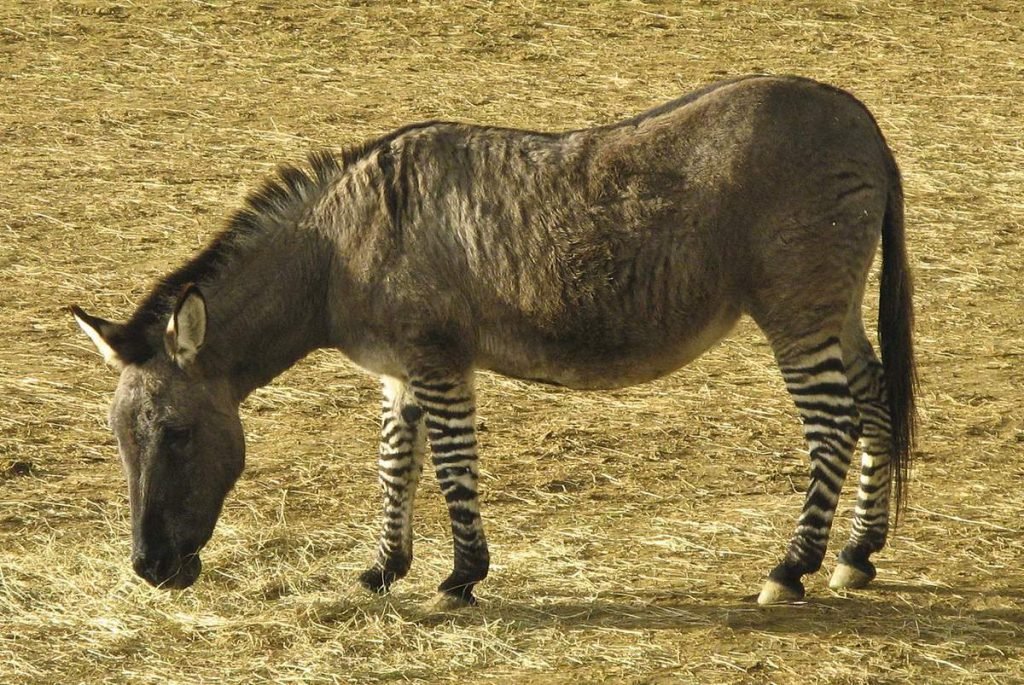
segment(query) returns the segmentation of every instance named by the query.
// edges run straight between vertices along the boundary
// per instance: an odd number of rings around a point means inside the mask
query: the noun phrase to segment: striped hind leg
[[[383,394],[378,466],[379,481],[383,492],[384,515],[375,564],[360,575],[360,581],[366,588],[378,592],[386,592],[392,583],[407,574],[412,560],[412,524],[414,500],[424,460],[426,436],[422,412],[405,385],[396,379],[385,377],[383,381]]]
[[[844,368],[842,349],[838,338],[830,338],[822,343],[777,355],[787,387],[800,413],[810,456],[810,481],[801,515],[785,556],[771,573],[758,598],[760,604],[790,601],[802,598],[804,593],[801,577],[820,568],[824,555],[841,488],[846,476],[859,433],[859,418]]]
[[[489,553],[483,529],[478,500],[478,465],[475,429],[475,402],[471,377],[457,377],[449,379],[411,380],[410,387],[418,405],[423,408],[437,480],[446,501],[450,518],[454,551],[454,568],[449,577],[440,584],[439,591],[456,604],[475,604],[474,586],[487,576],[489,565]]]
[[[860,476],[850,539],[839,555],[838,563],[829,584],[832,589],[864,587],[875,577],[875,569],[868,557],[883,548],[886,542],[889,526],[890,467],[892,447],[891,429],[883,369],[866,339],[862,337],[861,343],[854,348],[858,353],[847,357],[847,375],[861,417],[862,433],[861,444],[862,448]]]

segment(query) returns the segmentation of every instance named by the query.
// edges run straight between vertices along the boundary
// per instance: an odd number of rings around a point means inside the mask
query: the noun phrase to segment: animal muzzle
[[[163,589],[183,589],[192,585],[200,574],[202,565],[198,552],[183,555],[172,551],[148,551],[134,554],[132,560],[133,568],[137,574],[151,585]]]

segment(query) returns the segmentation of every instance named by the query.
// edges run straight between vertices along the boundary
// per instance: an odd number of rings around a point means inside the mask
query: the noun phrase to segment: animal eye
[[[164,428],[162,440],[168,447],[182,447],[188,444],[192,436],[192,432],[191,428],[185,427],[175,427],[169,426]]]

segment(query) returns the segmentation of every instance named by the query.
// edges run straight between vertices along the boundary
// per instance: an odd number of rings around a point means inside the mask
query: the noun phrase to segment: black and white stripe
[[[384,515],[375,565],[362,574],[361,581],[366,587],[379,592],[386,591],[394,581],[406,575],[412,562],[412,521],[415,496],[424,460],[426,435],[422,413],[402,382],[386,377],[383,381],[383,400],[378,465],[378,475],[383,494]]]
[[[454,546],[454,571],[439,587],[442,592],[466,602],[474,602],[473,587],[487,576],[489,564],[489,554],[481,520],[478,499],[478,483],[479,477],[475,423],[475,399],[471,382],[468,378],[416,380],[410,381],[410,389],[418,405],[422,408],[437,480],[448,507]]]
[[[850,587],[864,585],[875,576],[875,568],[867,558],[884,547],[889,529],[890,489],[890,467],[893,448],[891,427],[883,368],[872,353],[848,359],[848,375],[851,391],[856,399],[862,427],[862,449],[860,474],[850,540],[839,556],[840,564],[856,569],[856,579],[851,579],[848,572],[835,575],[830,584],[834,587]]]
[[[489,553],[482,525],[478,501],[478,467],[475,425],[475,399],[469,379],[413,379],[407,383],[385,377],[378,470],[384,505],[383,523],[375,565],[362,574],[361,581],[368,588],[381,592],[407,573],[412,559],[412,521],[414,500],[424,460],[426,443],[429,439],[436,476],[449,511],[454,549],[454,570],[438,588],[447,595],[467,604],[474,602],[473,587],[487,576],[489,564]]]
[[[761,602],[775,601],[777,592],[789,598],[802,596],[801,575],[819,570],[823,559],[840,492],[848,471],[860,431],[860,421],[856,403],[850,389],[843,360],[842,348],[837,338],[831,338],[779,361],[787,387],[801,416],[811,461],[810,481],[801,515],[784,559],[770,574],[770,581],[762,593]]]

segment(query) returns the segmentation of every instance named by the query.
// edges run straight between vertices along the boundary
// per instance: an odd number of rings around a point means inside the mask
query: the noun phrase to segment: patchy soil
[[[577,2],[246,3],[43,2],[6,2],[0,9],[0,301],[6,337],[0,364],[0,682],[275,683],[305,682],[726,683],[1016,682],[1024,679],[1024,414],[1024,287],[1021,280],[1024,211],[1024,8],[1012,2]],[[796,521],[806,477],[798,421],[763,339],[749,322],[695,364],[660,382],[614,393],[575,394],[484,375],[479,380],[484,506],[494,565],[476,609],[446,615],[429,609],[433,589],[450,567],[445,509],[426,478],[413,574],[385,599],[355,589],[354,576],[374,557],[377,383],[334,353],[317,353],[246,402],[249,466],[204,557],[205,576],[188,592],[158,594],[130,572],[126,491],[104,415],[115,381],[61,307],[75,302],[100,315],[126,317],[154,279],[198,249],[273,166],[321,147],[342,148],[411,121],[439,118],[555,130],[611,122],[720,78],[754,71],[803,74],[850,89],[874,111],[904,170],[908,242],[917,280],[921,429],[907,517],[879,561],[880,577],[869,591],[831,593],[825,572],[809,579],[807,603],[763,610],[751,601]],[[852,494],[847,494],[834,535],[846,538]]]

